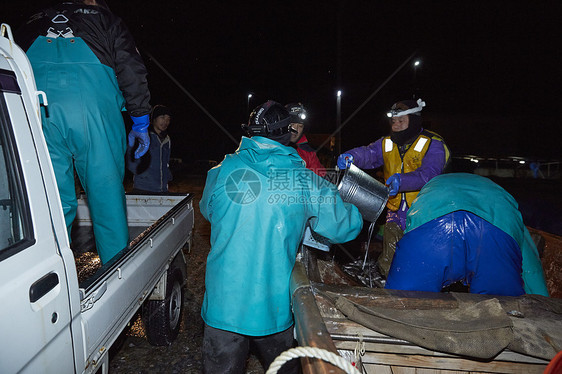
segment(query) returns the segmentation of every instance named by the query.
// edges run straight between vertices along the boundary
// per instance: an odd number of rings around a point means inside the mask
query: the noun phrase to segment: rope
[[[288,350],[279,355],[272,363],[265,374],[276,374],[283,365],[284,364],[292,359],[302,357],[319,358],[332,364],[343,370],[348,374],[360,374],[360,372],[348,361],[342,357],[336,354],[320,348],[312,347],[296,347]]]

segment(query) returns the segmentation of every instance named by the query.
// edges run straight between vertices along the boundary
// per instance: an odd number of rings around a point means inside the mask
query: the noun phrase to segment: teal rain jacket
[[[537,294],[548,296],[548,292],[540,259],[535,245],[524,223],[516,201],[510,194],[501,187],[487,178],[472,174],[462,173],[452,173],[438,176],[429,181],[423,188],[409,210],[407,220],[405,233],[411,231],[425,223],[449,213],[460,210],[471,212],[495,226],[512,237],[518,244],[522,252],[522,262],[524,287],[526,294]]]
[[[355,206],[343,202],[334,185],[321,178],[306,168],[303,161],[294,149],[267,138],[257,136],[252,138],[243,137],[239,147],[234,154],[227,155],[222,163],[209,171],[200,205],[201,214],[211,223],[211,250],[207,259],[205,293],[202,309],[202,317],[206,324],[215,328],[251,336],[262,336],[284,331],[293,324],[290,303],[289,281],[299,245],[309,220],[314,231],[335,243],[345,242],[354,239],[362,228],[362,217]]]

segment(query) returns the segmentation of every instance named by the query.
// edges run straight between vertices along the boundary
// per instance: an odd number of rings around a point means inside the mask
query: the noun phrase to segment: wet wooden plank
[[[363,362],[367,367],[369,364],[386,365],[393,367],[393,374],[398,372],[395,367],[402,367],[413,368],[412,373],[418,373],[414,369],[446,370],[458,371],[462,373],[468,373],[472,371],[483,373],[527,374],[542,374],[547,366],[542,364],[529,364],[525,363],[497,361],[483,362],[458,358],[438,357],[418,355],[405,355],[381,353],[371,354],[367,352],[363,358]]]
[[[313,294],[307,278],[304,275],[304,264],[296,262],[291,279],[292,305],[295,316],[295,333],[300,345],[321,348],[333,353],[338,354],[335,346],[325,326],[321,315],[316,305],[315,298]],[[320,359],[306,358],[301,358],[302,373],[307,374],[344,374],[344,372],[331,364]]]
[[[458,302],[452,294],[448,293],[421,292],[419,291],[404,291],[352,286],[343,285],[339,285],[311,282],[314,291],[328,296],[336,294],[347,298],[352,301],[367,307],[372,306],[402,309],[433,309],[437,308],[446,309],[454,309],[458,307]],[[476,295],[477,298],[481,295]]]

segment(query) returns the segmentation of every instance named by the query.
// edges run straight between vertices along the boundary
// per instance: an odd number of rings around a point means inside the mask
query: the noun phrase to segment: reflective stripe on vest
[[[384,150],[385,152],[389,152],[392,151],[393,147],[393,143],[394,144],[390,138],[386,138],[385,141],[384,146]]]
[[[421,152],[422,151],[425,144],[428,140],[427,138],[420,138],[417,142],[414,148],[414,151],[419,152]]]

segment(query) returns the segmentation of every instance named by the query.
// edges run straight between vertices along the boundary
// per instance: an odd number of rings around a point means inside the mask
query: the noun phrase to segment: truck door
[[[0,52],[0,303],[0,373],[66,373],[75,372],[74,356],[70,326],[71,319],[69,293],[65,268],[53,227],[53,222],[48,204],[46,188],[44,179],[39,161],[37,148],[45,145],[34,143],[31,128],[40,128],[36,118],[27,111],[25,103],[29,103],[29,90],[25,88],[25,82],[20,82],[4,54]],[[62,211],[54,213],[62,215]]]

